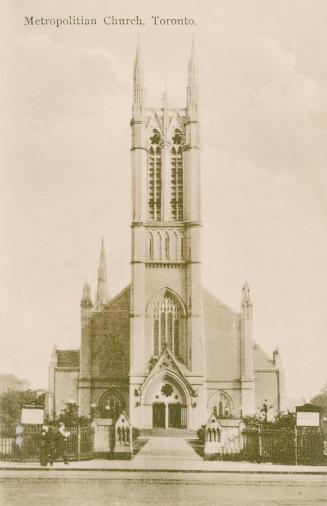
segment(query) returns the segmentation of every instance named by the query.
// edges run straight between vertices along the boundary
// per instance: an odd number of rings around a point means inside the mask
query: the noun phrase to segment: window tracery
[[[225,393],[221,392],[220,391],[217,401],[217,406],[218,416],[223,417],[228,417],[230,416],[232,411],[231,406],[231,402],[229,398]]]
[[[106,418],[113,418],[116,420],[119,416],[124,408],[124,402],[120,396],[116,391],[112,391],[110,390],[103,395],[100,400],[98,409],[101,417]]]
[[[171,208],[172,218],[177,221],[183,221],[183,163],[182,140],[182,135],[180,130],[176,129],[173,138],[172,137],[173,146],[171,150]]]
[[[179,356],[180,335],[181,315],[179,307],[170,295],[166,294],[160,299],[159,299],[154,308],[153,329],[154,351],[154,355],[158,356],[164,347],[167,346],[171,350],[174,355]]]
[[[162,194],[161,196],[162,185],[161,168],[162,162],[160,140],[161,142],[160,133],[155,129],[149,143],[151,143],[148,153],[148,204],[149,220],[161,221],[161,202]]]

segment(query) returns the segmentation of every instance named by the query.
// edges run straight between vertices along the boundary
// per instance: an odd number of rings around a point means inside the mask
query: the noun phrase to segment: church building
[[[131,125],[132,203],[131,232],[131,284],[110,300],[108,294],[105,249],[102,239],[96,298],[92,300],[90,286],[85,282],[81,302],[81,337],[80,350],[62,350],[54,349],[49,370],[49,411],[59,413],[69,401],[78,403],[80,416],[118,417],[122,409],[127,413],[132,425],[141,429],[162,428],[182,428],[195,430],[205,423],[213,409],[221,419],[235,419],[254,414],[265,401],[277,412],[283,409],[283,372],[279,351],[275,350],[271,359],[252,339],[253,305],[248,284],[244,284],[240,294],[240,312],[236,312],[203,288],[201,276],[201,169],[199,130],[198,72],[194,46],[188,63],[186,105],[180,108],[171,108],[166,90],[161,104],[153,108],[146,106],[141,55],[138,46],[134,67],[134,89]]]

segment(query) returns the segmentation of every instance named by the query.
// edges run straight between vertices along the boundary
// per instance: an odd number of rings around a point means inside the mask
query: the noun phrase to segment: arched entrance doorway
[[[143,406],[147,421],[148,428],[160,428],[165,429],[174,428],[178,429],[187,428],[187,411],[188,405],[186,393],[178,380],[169,374],[161,374],[154,378],[147,388]]]
[[[154,402],[152,405],[152,424],[153,428],[182,428],[182,409],[185,410],[185,406],[183,406],[179,403],[174,403]]]

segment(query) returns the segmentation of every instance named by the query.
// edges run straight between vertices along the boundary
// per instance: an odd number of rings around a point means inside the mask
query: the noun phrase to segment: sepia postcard
[[[0,483],[3,505],[198,504],[242,505],[267,504],[327,504],[327,314],[327,68],[325,63],[327,2],[319,0],[104,1],[5,0],[1,6],[1,196],[0,361]]]

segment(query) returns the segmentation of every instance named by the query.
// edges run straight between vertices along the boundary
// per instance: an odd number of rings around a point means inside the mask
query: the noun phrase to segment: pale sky
[[[49,358],[54,342],[60,348],[78,348],[80,336],[80,299],[83,282],[87,278],[94,294],[102,233],[105,239],[111,296],[121,291],[130,281],[130,126],[132,91],[132,68],[138,31],[141,38],[148,106],[160,105],[166,77],[170,103],[184,108],[188,57],[194,31],[200,68],[202,155],[203,223],[203,285],[238,312],[243,281],[249,282],[254,303],[254,338],[270,354],[278,342],[286,372],[286,387],[289,397],[309,397],[319,391],[327,379],[327,174],[327,30],[327,2],[323,0],[293,0],[129,1],[38,1],[5,0],[1,5],[3,44],[1,55],[1,99],[0,120],[3,145],[1,156],[1,234],[0,311],[1,357],[0,372],[12,372],[31,381],[33,386],[46,388]],[[24,26],[24,16],[64,18],[69,15],[97,18],[97,26]],[[151,26],[152,15],[172,18],[183,16],[195,18],[196,26]],[[138,15],[144,19],[145,27],[103,25],[103,16],[130,17]]]

